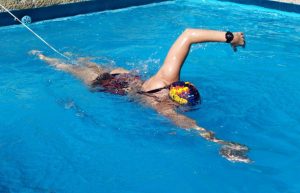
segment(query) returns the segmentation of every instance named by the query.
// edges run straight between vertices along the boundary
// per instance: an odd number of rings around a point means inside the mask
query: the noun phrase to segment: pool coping
[[[15,16],[21,20],[26,15],[31,17],[32,22],[36,22],[44,20],[48,20],[58,18],[78,15],[83,14],[108,10],[112,10],[130,7],[162,2],[171,0],[125,0],[127,1],[121,0],[94,0],[92,1],[87,1],[74,3],[54,5],[46,7],[18,10],[11,11]],[[0,27],[3,26],[13,25],[20,24],[12,16],[5,12],[0,12]]]

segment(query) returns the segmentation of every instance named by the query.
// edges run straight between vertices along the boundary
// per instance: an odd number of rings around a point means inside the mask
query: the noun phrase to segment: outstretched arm
[[[196,121],[182,114],[177,113],[173,107],[160,105],[155,108],[159,113],[170,119],[174,123],[181,128],[189,130],[193,130],[196,132],[205,139],[207,140],[221,145],[220,154],[227,159],[234,162],[241,162],[248,163],[252,161],[247,157],[247,155],[246,154],[249,148],[245,146],[237,143],[225,141],[216,137],[212,131],[207,130],[204,128],[197,125]]]
[[[172,46],[169,51],[167,55],[163,65],[157,73],[152,77],[144,83],[143,88],[146,91],[151,90],[168,85],[179,80],[180,78],[180,71],[185,60],[190,50],[191,45],[196,43],[211,42],[226,42],[226,35],[225,37],[226,32],[220,31],[209,30],[195,29],[186,29],[177,39]],[[230,43],[232,47],[236,50],[236,46],[245,46],[244,36],[242,32],[237,32],[233,33],[234,37]]]

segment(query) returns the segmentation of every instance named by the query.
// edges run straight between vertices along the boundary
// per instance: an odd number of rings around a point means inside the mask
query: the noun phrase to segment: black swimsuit
[[[114,74],[106,73],[102,73],[104,74],[100,74],[92,83],[91,86],[93,90],[101,92],[108,92],[114,94],[122,95],[126,95],[128,92],[129,85],[135,80],[139,80],[141,78],[138,76],[134,75],[130,73]]]
[[[107,73],[102,73],[104,74],[100,74],[92,83],[91,86],[93,91],[104,92],[121,95],[127,95],[129,86],[134,80],[140,80],[140,76],[134,75],[130,73],[113,74]],[[151,95],[165,89],[169,89],[170,85],[164,87],[155,89],[148,91],[140,91],[142,90],[137,91],[138,94],[142,94],[147,96],[156,97],[156,96]]]

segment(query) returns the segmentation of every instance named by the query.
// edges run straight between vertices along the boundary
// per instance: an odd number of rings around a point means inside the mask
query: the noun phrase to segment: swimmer
[[[235,52],[239,46],[245,46],[244,34],[240,32],[235,33],[218,31],[197,29],[186,29],[177,39],[171,47],[162,66],[157,73],[144,82],[138,75],[122,68],[110,69],[92,62],[84,58],[78,58],[77,63],[83,65],[75,65],[69,64],[59,59],[48,57],[43,54],[39,51],[33,50],[31,53],[55,68],[72,74],[80,79],[94,91],[101,91],[121,95],[126,95],[133,98],[133,99],[154,109],[160,114],[166,117],[179,127],[190,131],[194,131],[205,139],[218,144],[222,145],[220,152],[222,156],[231,161],[248,163],[252,161],[247,156],[248,148],[243,145],[222,140],[215,137],[214,133],[204,128],[197,125],[196,121],[180,113],[176,109],[181,105],[193,105],[200,102],[201,98],[199,93],[195,87],[190,83],[180,81],[180,72],[186,58],[187,58],[191,45],[196,43],[213,42],[221,42],[230,44]]]

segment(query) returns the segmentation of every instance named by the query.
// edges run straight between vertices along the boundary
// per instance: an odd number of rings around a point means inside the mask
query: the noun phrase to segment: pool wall
[[[54,5],[45,7],[41,7],[32,9],[25,9],[12,11],[13,14],[17,16],[20,20],[23,16],[27,15],[31,17],[32,22],[57,18],[62,17],[72,16],[80,14],[84,14],[94,12],[124,8],[132,6],[136,6],[166,1],[168,0],[112,0],[114,1],[106,0],[94,0],[92,1],[86,1],[71,3]],[[0,15],[0,26],[4,26],[18,24],[18,22],[14,20],[14,18],[7,13],[3,11]]]
[[[4,0],[0,0],[0,3],[5,6],[8,6],[9,9],[13,9],[14,11],[12,11],[20,20],[23,16],[27,15],[31,17],[32,22],[57,18],[62,17],[72,16],[80,14],[84,14],[94,12],[124,8],[132,6],[136,6],[166,1],[171,1],[169,0],[116,0],[112,1],[108,0],[48,0],[50,1],[42,0],[37,0],[30,3],[21,3],[18,1]],[[234,2],[236,3],[254,5],[274,9],[291,12],[300,13],[300,0],[278,0],[274,1],[266,0],[217,0],[220,1]],[[8,13],[4,12],[0,12],[0,27],[3,26],[20,24],[12,18]],[[25,7],[36,7],[38,8],[25,9],[21,9],[22,6]],[[5,11],[2,8],[1,11]],[[15,9],[19,9],[21,10],[14,10]],[[293,3],[286,3],[291,2]]]
[[[296,0],[292,1],[294,3],[289,3],[290,1],[282,0],[271,1],[269,0],[219,0],[217,1],[222,1],[233,2],[242,4],[255,5],[267,8],[275,9],[283,11],[291,12],[300,13],[300,0]]]

